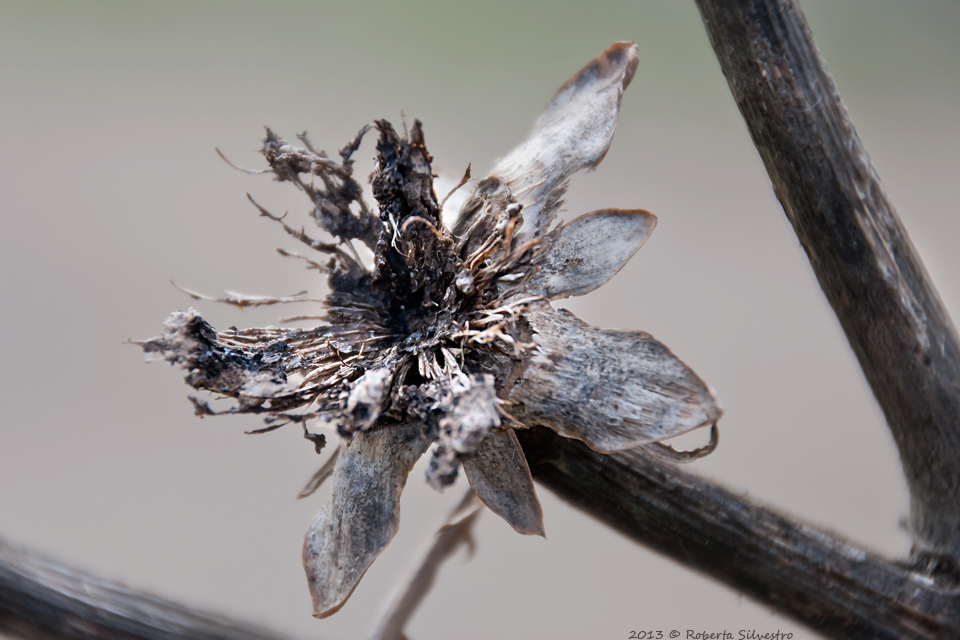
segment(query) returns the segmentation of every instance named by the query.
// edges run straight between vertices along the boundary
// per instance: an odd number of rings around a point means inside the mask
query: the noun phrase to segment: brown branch
[[[796,619],[830,638],[960,638],[960,582],[955,575],[939,575],[884,559],[857,548],[833,534],[795,521],[681,470],[677,466],[637,451],[608,455],[596,453],[578,441],[566,439],[543,427],[516,432],[525,452],[534,478],[570,503],[627,536],[716,579]]]
[[[918,550],[960,557],[960,349],[954,328],[859,139],[796,0],[697,0],[707,32],[735,99],[768,172],[775,191],[806,252],[825,295],[835,311],[885,416],[899,450],[911,497],[910,527]]]
[[[105,640],[131,639],[146,640],[283,640],[284,636],[255,625],[216,614],[201,612],[151,594],[131,589],[124,585],[62,564],[48,557],[10,545],[0,538],[0,632],[19,637],[42,640],[62,639]]]

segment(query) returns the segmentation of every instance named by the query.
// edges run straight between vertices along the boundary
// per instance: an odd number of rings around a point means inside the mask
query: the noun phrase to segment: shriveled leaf
[[[614,134],[622,93],[631,80],[638,64],[638,48],[633,42],[619,42],[612,45],[564,84],[538,119],[528,140],[498,162],[491,174],[504,182],[518,202],[523,205],[524,223],[517,238],[526,239],[534,237],[547,228],[554,217],[571,175],[579,170],[595,168],[605,156]]]
[[[320,618],[330,616],[343,606],[370,565],[396,534],[399,523],[399,498],[410,470],[427,448],[428,442],[423,438],[419,424],[405,424],[358,432],[348,441],[344,440],[333,474],[331,494],[327,502],[315,518],[306,535],[303,550],[303,561],[314,606],[314,616]]]
[[[528,282],[528,293],[541,295],[552,300],[586,294],[604,284],[620,270],[648,239],[656,225],[656,216],[644,210],[605,209],[580,216],[569,224],[550,232],[544,242],[547,246],[538,263],[540,269]]]
[[[506,520],[520,534],[544,536],[542,511],[526,459],[513,430],[490,432],[473,455],[463,460],[463,470],[477,495],[489,509]]]
[[[565,310],[529,312],[526,316],[534,333],[535,346],[528,366],[510,393],[510,399],[521,403],[510,412],[525,422],[546,425],[564,436],[580,439],[595,450],[607,453],[665,439],[717,421],[722,413],[712,390],[694,372],[649,334],[639,331],[598,329],[584,323]]]

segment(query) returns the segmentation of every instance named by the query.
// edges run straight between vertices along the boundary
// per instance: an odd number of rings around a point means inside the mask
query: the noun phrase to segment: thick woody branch
[[[64,565],[48,557],[10,545],[0,539],[0,632],[17,637],[41,640],[63,639],[100,640],[134,639],[141,640],[284,640],[283,636],[255,625],[216,614],[201,612],[145,592],[133,590],[122,584]]]
[[[768,172],[775,191],[806,252],[825,295],[835,311],[885,416],[899,450],[911,496],[910,526],[919,550],[960,557],[960,350],[954,328],[863,147],[796,0],[697,0],[707,32],[735,99]]]
[[[830,533],[795,521],[681,470],[677,466],[635,451],[609,455],[596,453],[578,441],[566,439],[543,427],[517,432],[535,479],[570,503],[627,536],[760,601],[832,638],[960,638],[960,585],[955,574],[890,562],[857,548]]]

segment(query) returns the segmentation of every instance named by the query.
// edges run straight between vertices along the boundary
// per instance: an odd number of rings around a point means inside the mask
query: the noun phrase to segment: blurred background
[[[477,176],[521,140],[560,84],[615,40],[637,40],[642,62],[624,98],[617,137],[600,170],[573,180],[566,217],[605,207],[645,207],[659,216],[659,227],[642,251],[603,290],[562,304],[596,326],[645,329],[664,342],[716,389],[726,410],[720,449],[691,470],[892,557],[904,557],[910,542],[898,523],[909,506],[896,451],[866,382],[772,190],[712,52],[693,2],[525,2],[435,2],[97,2],[0,3],[0,276],[3,421],[0,434],[0,535],[112,577],[200,606],[240,615],[302,638],[353,638],[365,635],[391,587],[463,492],[463,484],[437,495],[415,468],[404,495],[401,531],[341,612],[326,621],[313,620],[300,560],[301,538],[326,493],[298,502],[294,496],[323,461],[295,426],[258,437],[242,433],[261,425],[254,417],[194,418],[180,372],[162,363],[143,365],[140,350],[124,340],[154,336],[170,311],[195,306],[217,327],[267,325],[282,315],[317,312],[308,306],[246,310],[190,300],[169,282],[215,295],[225,289],[267,295],[326,291],[323,279],[273,251],[297,245],[251,207],[244,193],[306,225],[309,202],[292,187],[233,170],[215,154],[217,146],[237,165],[260,168],[257,149],[265,124],[289,140],[306,129],[316,145],[333,153],[373,118],[421,118],[437,168],[459,176],[470,161]],[[453,559],[408,631],[411,638],[627,638],[631,630],[784,631],[806,639],[813,634],[736,593],[620,537],[541,489],[548,539],[523,538],[489,512],[478,522],[476,555]],[[802,5],[865,145],[953,317],[960,318],[960,218],[953,190],[960,170],[960,5],[950,0],[902,3],[891,0],[807,1]],[[356,155],[363,177],[372,169],[373,136]],[[680,447],[705,443],[705,432],[683,437]]]

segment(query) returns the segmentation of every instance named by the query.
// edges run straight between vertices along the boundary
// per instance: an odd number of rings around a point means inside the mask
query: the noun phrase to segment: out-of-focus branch
[[[378,618],[371,640],[398,640],[405,638],[404,629],[433,586],[438,572],[443,563],[455,553],[462,545],[466,545],[472,549],[472,528],[483,506],[472,489],[470,489],[433,538],[423,554],[417,559],[409,573],[404,576]]]
[[[736,102],[765,165],[777,195],[804,248],[825,295],[835,311],[885,416],[899,450],[911,497],[910,525],[919,551],[960,558],[960,349],[954,328],[863,147],[796,0],[696,0],[706,29]]]
[[[806,624],[825,636],[839,638],[888,639],[908,637],[929,640],[960,637],[960,585],[954,575],[939,575],[883,559],[843,541],[835,535],[791,519],[683,471],[675,465],[636,451],[607,455],[594,452],[580,442],[564,438],[542,427],[517,432],[535,479],[578,508],[629,537],[726,584]]]
[[[284,640],[284,636],[255,625],[216,614],[201,612],[177,603],[65,565],[46,556],[11,545],[0,539],[0,632],[19,637],[41,640],[65,639],[98,640],[136,639],[145,640]]]

